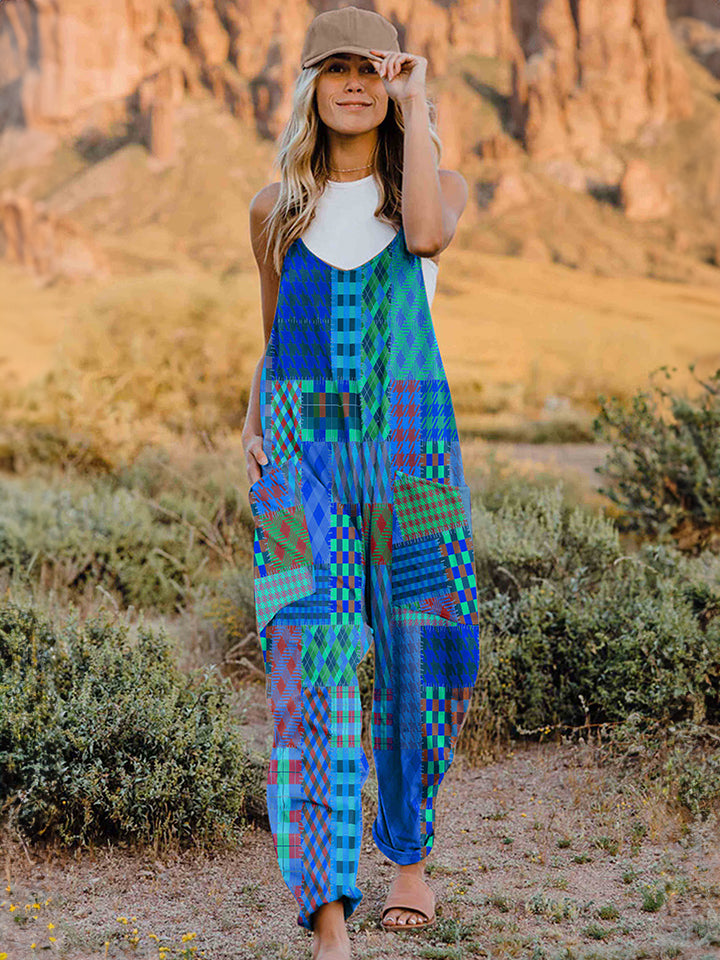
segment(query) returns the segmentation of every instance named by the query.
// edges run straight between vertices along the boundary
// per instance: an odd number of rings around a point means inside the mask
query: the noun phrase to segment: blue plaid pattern
[[[291,545],[274,547],[284,566],[271,568],[257,534],[253,558],[258,625],[274,727],[267,788],[268,810],[281,872],[298,905],[298,924],[311,930],[313,912],[324,903],[341,898],[347,919],[363,899],[356,881],[362,834],[361,791],[370,766],[362,744],[357,667],[373,642],[375,658],[371,744],[378,777],[380,807],[371,829],[376,846],[395,863],[413,863],[429,854],[434,838],[434,799],[452,757],[454,745],[478,669],[478,622],[470,503],[452,404],[430,315],[419,256],[409,253],[401,227],[384,250],[354,270],[340,270],[319,259],[298,239],[287,250],[280,282],[276,312],[260,376],[260,412],[268,464],[249,494],[258,530],[290,531]],[[402,472],[403,494],[398,495],[398,478]]]
[[[333,377],[339,380],[350,380],[354,381],[358,379],[361,354],[362,314],[362,303],[358,288],[358,272],[354,270],[332,274],[331,282],[333,304],[331,333]]]

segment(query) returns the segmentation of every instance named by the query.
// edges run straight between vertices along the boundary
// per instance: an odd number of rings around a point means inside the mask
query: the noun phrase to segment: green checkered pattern
[[[355,525],[354,518],[342,504],[333,504],[331,518],[333,525],[331,529],[330,554],[332,569],[330,584],[330,622],[339,624],[348,623],[362,624],[362,602],[364,578],[364,564],[361,538]]]
[[[454,599],[461,617],[471,619],[476,615],[477,607],[477,584],[474,567],[474,554],[472,543],[463,527],[441,531],[440,536],[445,548],[445,554],[448,565],[448,576]]]
[[[425,442],[424,446],[425,450],[425,473],[427,478],[439,482],[444,483],[449,474],[448,461],[449,452],[447,441],[434,441],[430,440]]]
[[[444,749],[438,748],[430,748],[423,751],[423,762],[425,769],[425,776],[428,784],[439,784],[450,766],[453,758],[453,750],[448,747]]]
[[[404,540],[409,540],[437,536],[437,531],[465,525],[465,517],[461,493],[457,488],[444,484],[440,484],[418,477],[410,476],[398,470],[395,475],[395,507]]]

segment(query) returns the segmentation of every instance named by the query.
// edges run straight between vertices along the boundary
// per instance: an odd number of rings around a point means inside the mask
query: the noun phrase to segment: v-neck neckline
[[[307,245],[301,236],[297,238],[299,242],[311,257],[320,263],[337,273],[347,273],[361,269],[373,263],[389,250],[395,242],[402,231],[402,227],[400,227],[389,242],[377,253],[368,260],[354,267],[348,268],[342,268],[334,266],[316,255]]]

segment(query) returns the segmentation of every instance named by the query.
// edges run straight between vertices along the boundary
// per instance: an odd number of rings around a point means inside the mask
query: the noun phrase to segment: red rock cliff
[[[15,0],[0,7],[0,129],[9,124],[45,127],[77,132],[89,123],[102,125],[135,106],[145,110],[156,95],[156,77],[163,75],[162,96],[177,98],[202,84],[228,103],[232,111],[272,138],[283,124],[288,108],[288,92],[295,76],[304,32],[318,5],[271,0],[264,4],[241,0],[71,0]],[[658,124],[687,114],[691,107],[689,84],[674,47],[663,0],[460,0],[456,3],[378,1],[376,8],[398,24],[403,48],[420,51],[430,62],[431,77],[443,74],[451,57],[471,52],[508,59],[515,65],[512,111],[517,133],[531,156],[592,155],[603,140],[628,140],[647,123]],[[704,5],[702,0],[674,2],[679,14]],[[718,4],[708,0],[709,12]]]

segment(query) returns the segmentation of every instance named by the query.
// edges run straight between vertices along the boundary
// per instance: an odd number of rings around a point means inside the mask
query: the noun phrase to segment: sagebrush
[[[81,626],[71,619],[61,629],[38,617],[32,608],[5,602],[0,606],[0,803],[7,826],[34,840],[55,840],[67,845],[86,845],[110,840],[185,846],[236,842],[248,818],[264,818],[264,764],[247,751],[238,720],[229,712],[229,684],[212,668],[184,673],[176,665],[172,643],[165,634],[141,628],[133,641],[127,627],[99,616]]]

